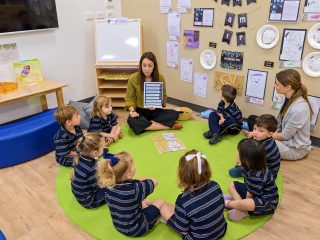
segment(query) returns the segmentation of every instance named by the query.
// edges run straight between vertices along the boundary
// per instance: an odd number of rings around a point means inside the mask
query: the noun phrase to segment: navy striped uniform
[[[67,156],[69,155],[71,151],[76,151],[76,147],[77,141],[79,138],[83,136],[83,133],[80,127],[81,126],[74,126],[75,130],[75,134],[71,132],[70,132],[62,126],[61,127],[58,131],[54,137],[54,142],[56,146],[56,154],[55,152],[57,162],[61,165],[66,166],[72,166],[73,164],[74,157],[72,156]]]
[[[110,133],[113,126],[118,125],[116,117],[114,113],[111,113],[105,118],[101,116],[94,116],[90,121],[88,132],[101,132]]]
[[[218,112],[222,114],[225,119],[231,117],[236,120],[234,121],[239,124],[242,125],[242,113],[239,108],[236,104],[235,102],[231,103],[226,109],[225,106],[225,102],[221,100],[218,105]]]
[[[78,164],[74,168],[74,178],[71,182],[72,191],[77,200],[83,207],[88,208],[95,208],[105,203],[105,197],[106,189],[102,188],[99,188],[96,176],[96,159],[89,157],[80,155]]]
[[[215,133],[224,134],[236,134],[240,132],[242,128],[242,113],[239,108],[236,104],[235,102],[231,103],[226,109],[225,106],[225,101],[221,100],[218,105],[218,109],[213,111],[214,112],[210,113],[208,121],[209,125],[209,129],[211,134]],[[218,113],[222,114],[225,120],[223,124],[219,125],[220,115],[219,117]]]
[[[142,209],[141,203],[147,196],[153,192],[154,188],[154,185],[151,179],[147,179],[142,181],[134,180],[126,180],[119,183],[113,188],[107,189],[106,200],[108,203],[113,223],[116,229],[120,232],[128,236],[136,237],[141,236],[148,232],[154,225],[157,219],[160,215],[159,211],[156,207],[152,205],[144,209]],[[150,208],[154,208],[156,213],[152,219],[149,213]]]
[[[167,223],[172,229],[180,233],[186,240],[199,239],[206,240],[219,239],[224,236],[227,228],[227,224],[223,215],[224,207],[224,201],[222,192],[220,187],[215,181],[210,181],[208,184],[192,192],[185,191],[179,195],[176,201],[175,212],[170,218]]]
[[[277,179],[277,175],[280,168],[280,164],[281,160],[280,153],[275,141],[272,137],[266,139],[261,141],[261,142],[264,146],[266,152],[267,166],[271,172],[275,181]]]
[[[235,188],[241,197],[244,199],[246,198],[246,192],[250,192],[253,196],[253,199],[255,203],[255,209],[251,212],[249,211],[248,213],[255,216],[269,214],[273,214],[275,209],[277,208],[279,198],[278,189],[273,178],[271,171],[268,168],[264,171],[253,171],[242,169],[242,174],[244,178],[244,183],[234,182]]]

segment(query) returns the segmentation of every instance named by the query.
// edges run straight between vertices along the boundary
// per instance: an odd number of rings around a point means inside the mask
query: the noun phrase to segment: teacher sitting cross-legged
[[[144,82],[163,82],[163,97],[162,106],[165,107],[167,99],[165,79],[159,74],[158,69],[157,61],[155,55],[151,52],[146,52],[140,57],[139,67],[139,71],[133,74],[129,77],[125,100],[125,104],[129,111],[129,115],[127,121],[129,125],[137,135],[149,130],[165,130],[172,129],[177,130],[183,127],[181,124],[175,123],[179,116],[179,113],[176,111],[171,109],[153,108],[155,107],[148,108],[144,108]]]

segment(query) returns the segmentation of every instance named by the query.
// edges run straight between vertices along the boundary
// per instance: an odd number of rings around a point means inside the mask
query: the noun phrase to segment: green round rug
[[[174,204],[177,197],[182,190],[177,187],[177,179],[176,175],[179,158],[188,150],[195,149],[200,151],[206,155],[212,170],[212,179],[219,183],[222,189],[223,193],[228,193],[228,185],[233,179],[229,176],[228,171],[230,168],[234,167],[237,154],[236,148],[238,143],[243,137],[241,134],[234,136],[224,136],[221,142],[214,145],[209,145],[208,140],[203,138],[202,133],[208,129],[206,122],[190,121],[183,122],[184,128],[174,132],[182,141],[187,148],[176,152],[159,153],[152,140],[152,135],[159,134],[172,131],[148,131],[139,136],[134,135],[133,131],[129,129],[128,125],[121,126],[124,133],[124,138],[116,143],[111,145],[109,152],[116,153],[123,150],[129,152],[133,157],[137,170],[135,177],[138,178],[147,176],[151,176],[157,179],[159,183],[155,190],[148,198],[151,199],[163,199],[170,203]],[[96,209],[85,209],[77,202],[71,191],[71,185],[69,179],[71,168],[61,167],[56,180],[56,189],[59,202],[66,215],[77,225],[94,237],[98,239],[115,240],[130,239],[117,231],[113,226],[108,207],[105,205]],[[248,217],[239,222],[232,222],[227,219],[228,223],[228,229],[224,239],[239,239],[249,234],[257,229],[267,222],[273,216],[269,215],[258,217]],[[154,227],[152,231],[141,239],[173,240],[181,239],[179,235],[170,229],[164,224],[160,223]],[[277,180],[277,184],[281,198],[283,190],[283,182],[281,173],[279,172]]]

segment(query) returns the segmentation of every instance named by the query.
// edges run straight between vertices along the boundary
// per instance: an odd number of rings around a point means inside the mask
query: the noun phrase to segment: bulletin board
[[[144,48],[147,51],[153,51],[157,57],[160,73],[166,78],[167,92],[170,97],[205,107],[216,107],[220,98],[220,92],[215,89],[216,70],[240,76],[244,76],[244,87],[246,84],[246,80],[248,69],[254,69],[268,72],[263,106],[246,102],[245,87],[240,97],[238,94],[236,101],[243,113],[243,117],[247,117],[252,114],[259,115],[266,113],[277,115],[278,110],[274,109],[272,101],[275,77],[276,73],[286,68],[280,68],[280,62],[279,57],[283,32],[284,28],[295,29],[305,29],[309,30],[317,21],[302,21],[304,4],[300,4],[300,10],[297,22],[268,22],[270,5],[270,1],[258,0],[248,5],[246,0],[242,0],[242,6],[233,6],[234,1],[229,1],[230,5],[222,5],[223,0],[219,1],[207,0],[191,0],[192,4],[190,12],[181,14],[181,35],[179,39],[179,58],[188,58],[193,60],[193,73],[208,74],[207,98],[195,96],[193,93],[193,83],[180,80],[180,74],[179,63],[176,69],[166,66],[166,47],[168,39],[167,24],[167,14],[160,14],[159,1],[141,0],[122,0],[122,15],[129,18],[140,18],[144,23],[144,32],[143,36]],[[256,41],[256,34],[261,27],[270,23],[279,30],[280,39],[273,48],[268,49],[260,48]],[[220,58],[222,50],[244,52],[242,70],[226,69],[220,67]],[[194,16],[193,11],[194,8],[214,8],[214,16],[213,27],[198,27],[193,25]],[[199,48],[192,49],[184,47],[182,43],[182,37],[184,30],[196,30],[200,31],[200,40]],[[295,68],[301,75],[303,84],[307,86],[309,95],[319,96],[320,79],[311,77],[307,75],[303,72],[301,67]],[[213,50],[217,57],[217,64],[213,69],[207,70],[201,67],[199,58],[202,52],[207,49]],[[320,51],[311,47],[306,40],[304,46],[302,60],[310,53]],[[235,18],[233,27],[224,25],[227,12],[235,14]],[[247,27],[239,27],[237,15],[247,13]],[[225,30],[232,31],[233,35],[229,45],[221,40]],[[237,33],[245,32],[246,38],[246,45],[241,45],[237,46]],[[320,137],[320,121],[318,121],[316,128],[311,134],[316,137]],[[177,12],[177,0],[172,0],[172,11]],[[273,68],[268,68],[264,67],[265,61],[273,62]],[[209,47],[209,42],[216,43],[216,48]]]

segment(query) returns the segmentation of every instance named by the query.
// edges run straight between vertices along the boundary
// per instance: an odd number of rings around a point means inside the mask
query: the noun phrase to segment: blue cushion
[[[23,120],[11,124],[0,126],[0,168],[10,166],[27,161],[28,161],[43,155],[55,149],[53,138],[59,128],[59,126],[54,117],[55,108],[50,110],[47,110]]]

